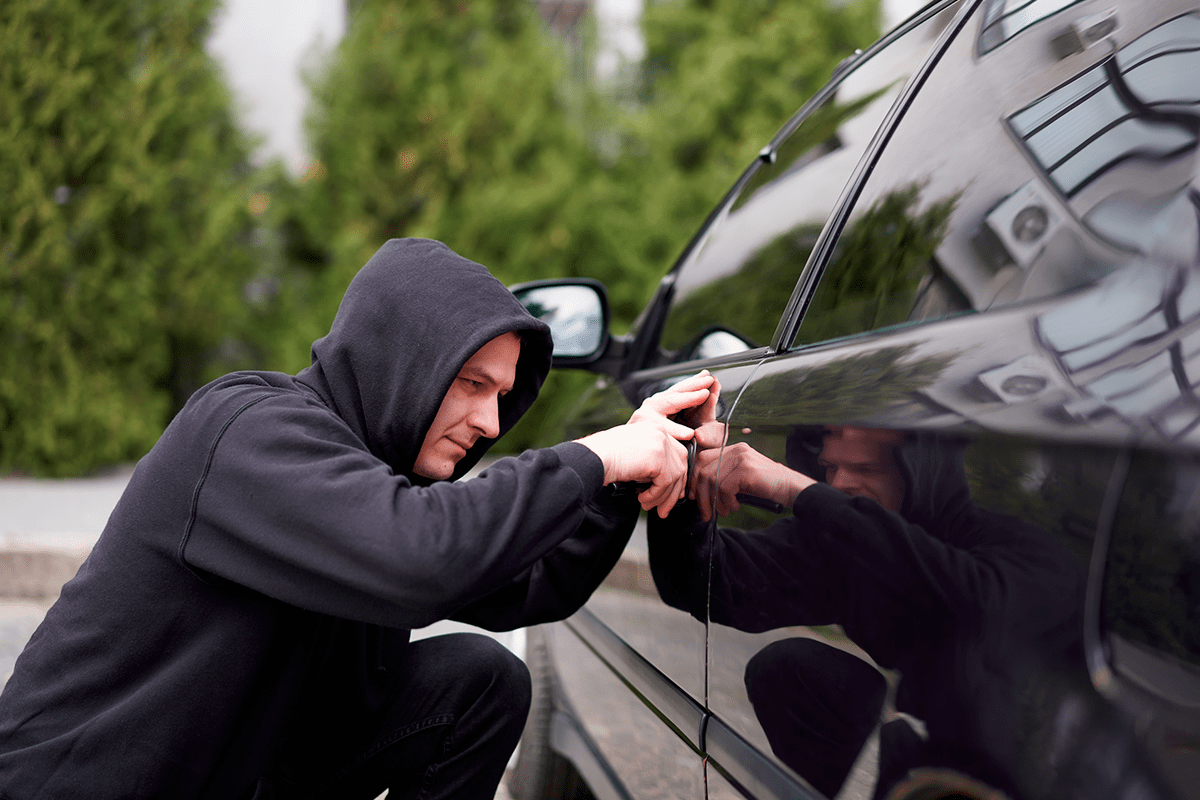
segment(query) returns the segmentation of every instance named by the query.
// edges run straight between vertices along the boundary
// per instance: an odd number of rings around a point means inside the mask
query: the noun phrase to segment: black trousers
[[[492,799],[523,730],[531,699],[530,676],[523,662],[490,637],[462,632],[409,643],[400,670],[403,677],[389,694],[375,720],[355,720],[350,730],[305,731],[306,744],[293,750],[280,770],[279,795],[316,800],[372,800],[387,789],[389,800]],[[334,727],[347,727],[341,720]]]
[[[878,721],[888,687],[882,673],[857,656],[810,638],[791,638],[773,642],[750,659],[745,670],[746,691],[774,754],[829,798],[838,793]]]

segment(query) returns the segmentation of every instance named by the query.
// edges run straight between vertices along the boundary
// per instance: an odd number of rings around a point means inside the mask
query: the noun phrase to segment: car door
[[[639,322],[626,360],[634,366],[624,377],[601,378],[572,413],[565,434],[572,438],[624,422],[644,398],[704,368],[713,373],[722,387],[717,417],[724,422],[744,384],[764,359],[813,246],[849,180],[924,49],[928,49],[949,15],[936,13],[952,3],[941,3],[864,55],[799,112],[742,177],[666,278]],[[617,568],[578,614],[550,632],[555,661],[571,665],[558,670],[564,700],[585,739],[613,769],[594,780],[631,796],[700,797],[706,793],[703,738],[707,709],[708,638],[706,613],[665,603],[650,568],[645,516]],[[787,229],[792,234],[770,253],[761,247]],[[706,584],[704,564],[696,564],[690,579]],[[904,53],[889,45],[904,37]]]
[[[713,790],[760,797],[813,793],[831,797],[1023,797],[1196,796],[1194,740],[1176,733],[1151,742],[1094,689],[1085,655],[1090,569],[1117,507],[1130,446],[1137,439],[1167,453],[1191,447],[1200,412],[1190,372],[1196,316],[1197,194],[1197,10],[1195,0],[1018,3],[984,0],[963,10],[947,31],[932,64],[848,192],[851,202],[818,242],[774,354],[754,373],[731,410],[719,481],[744,463],[817,481],[791,508],[744,502],[708,533],[709,709],[704,741]],[[1141,472],[1169,481],[1183,499],[1149,504],[1172,525],[1174,562],[1128,569],[1133,575],[1188,576],[1191,458],[1159,458]],[[1121,604],[1110,589],[1107,601],[1127,610],[1116,637],[1128,676],[1168,651],[1178,671],[1196,652],[1166,622],[1158,633],[1134,633],[1155,600]],[[1163,766],[1182,750],[1175,773]]]

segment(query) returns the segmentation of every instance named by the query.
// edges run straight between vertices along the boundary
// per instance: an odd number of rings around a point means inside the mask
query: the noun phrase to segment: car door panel
[[[859,531],[830,528],[818,517],[795,517],[746,507],[722,519],[708,557],[711,564],[709,732],[725,729],[756,747],[794,778],[842,796],[872,796],[880,771],[952,765],[956,772],[1012,792],[1030,734],[1009,718],[1023,686],[1041,679],[1046,693],[1066,691],[1058,683],[1086,685],[1079,640],[1088,560],[1115,462],[1128,440],[1127,429],[1104,440],[1093,427],[1087,437],[1053,437],[1034,402],[1024,408],[1030,419],[1000,427],[992,416],[989,430],[929,399],[933,396],[962,395],[975,384],[976,352],[1014,325],[1011,313],[1003,321],[984,317],[954,320],[799,353],[765,364],[745,390],[730,418],[728,448],[741,444],[822,482],[831,429],[879,435],[896,461],[906,501],[883,524],[881,504],[868,485],[844,489],[875,503]],[[711,737],[705,747],[716,764],[740,784],[753,782],[760,769],[726,762]],[[812,740],[842,740],[840,754],[832,754]],[[894,755],[919,740],[924,755]]]
[[[558,630],[556,660],[565,702],[579,713],[573,715],[606,763],[621,764],[625,789],[636,797],[702,797],[703,764],[699,750],[705,698],[706,634],[704,621],[661,602],[649,571],[645,511],[619,563],[585,605]],[[722,395],[733,398],[760,362],[753,353],[724,358],[636,372],[622,382],[602,378],[579,403],[566,434],[571,439],[624,422],[645,398],[697,373],[703,363],[728,390]],[[716,411],[722,419],[729,411],[723,403]]]

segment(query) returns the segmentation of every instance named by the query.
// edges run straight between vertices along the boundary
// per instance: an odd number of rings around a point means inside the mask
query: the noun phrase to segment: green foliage
[[[285,337],[291,354],[283,367],[294,370],[307,362],[309,342],[324,332],[352,275],[387,237],[427,235],[490,267],[506,283],[550,277],[591,276],[607,284],[616,330],[627,327],[707,214],[757,152],[806,98],[822,85],[842,58],[877,38],[878,0],[843,3],[809,0],[764,3],[685,1],[649,4],[644,19],[649,55],[628,94],[600,95],[536,18],[529,0],[405,2],[398,0],[361,0],[353,4],[349,30],[327,70],[313,79],[315,103],[308,123],[315,164],[291,196],[282,228],[291,269],[307,288],[298,296],[310,309]],[[558,419],[584,381],[553,376],[528,421],[508,436],[503,447],[513,450],[544,439],[540,421]]]
[[[440,1],[416,3],[375,0],[356,4],[345,36],[327,70],[312,81],[314,99],[308,123],[314,163],[298,188],[285,226],[286,246],[296,270],[316,274],[311,319],[293,336],[297,361],[307,361],[309,341],[323,333],[351,276],[388,237],[421,236],[442,240],[464,255],[485,264],[505,282],[577,273],[572,267],[586,243],[565,224],[564,210],[575,204],[576,185],[598,166],[577,119],[578,92],[571,92],[565,55],[538,19],[529,0]]]
[[[929,272],[930,260],[946,234],[949,219],[958,200],[958,194],[938,200],[923,211],[918,210],[921,187],[915,184],[892,192],[874,204],[846,230],[812,300],[800,333],[804,342],[817,342],[905,322],[914,308],[922,280]]]
[[[203,48],[216,0],[13,0],[0,6],[0,437],[0,470],[65,475],[137,457],[151,445],[182,400],[206,380],[236,365],[296,371],[308,362],[310,343],[326,331],[349,279],[386,238],[427,235],[488,266],[506,283],[556,276],[596,276],[608,286],[616,331],[626,328],[706,215],[757,151],[845,56],[877,35],[878,0],[682,1],[650,4],[644,21],[650,56],[624,88],[601,93],[587,77],[590,48],[571,54],[544,28],[529,0],[355,0],[346,37],[323,70],[313,75],[309,128],[313,165],[299,181],[277,168],[258,173],[248,167],[249,144],[232,117],[229,93]],[[503,446],[513,450],[550,437],[587,376],[552,375],[542,401]]]
[[[203,48],[215,0],[116,0],[104,4],[74,0],[9,0],[0,11],[0,470],[64,475],[139,456],[156,440],[178,400],[210,375],[209,361],[224,336],[235,334],[248,312],[240,291],[255,271],[246,140],[230,114],[230,96]]]

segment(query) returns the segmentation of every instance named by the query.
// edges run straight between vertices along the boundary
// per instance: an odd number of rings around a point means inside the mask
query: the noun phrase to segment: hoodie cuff
[[[824,483],[816,483],[805,488],[798,494],[792,508],[794,514],[798,517],[807,516],[811,518],[824,519],[824,512],[843,505],[849,501],[850,497],[844,493]]]
[[[590,498],[600,491],[604,485],[604,466],[602,460],[590,449],[586,446],[575,442],[568,442],[552,446],[551,450],[556,453],[561,463],[576,473],[584,489],[585,498]]]

